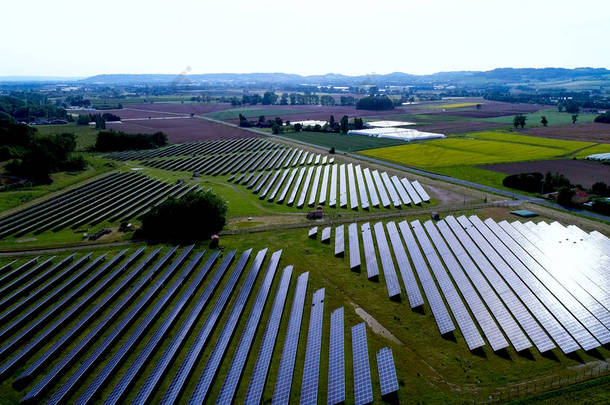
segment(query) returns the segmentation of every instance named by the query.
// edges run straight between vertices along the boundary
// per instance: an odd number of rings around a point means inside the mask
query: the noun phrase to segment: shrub
[[[179,199],[171,198],[153,209],[142,218],[142,227],[138,234],[149,240],[175,242],[189,242],[199,240],[206,240],[223,228],[226,222],[227,205],[221,198],[209,191],[191,191]]]
[[[503,185],[506,187],[513,188],[529,192],[539,192],[541,189],[541,184],[544,177],[541,173],[535,172],[533,173],[524,173],[512,175],[507,176],[503,181]]]
[[[371,110],[389,110],[394,108],[394,104],[393,104],[392,100],[385,96],[370,96],[359,99],[356,105],[356,109]]]
[[[95,150],[104,152],[113,151],[135,150],[146,149],[151,149],[163,146],[167,144],[167,135],[162,132],[157,132],[153,134],[129,134],[119,131],[110,131],[100,131],[97,136],[95,147]]]
[[[594,120],[594,122],[599,123],[606,123],[610,124],[610,111],[609,111],[607,112],[606,112],[597,116]]]

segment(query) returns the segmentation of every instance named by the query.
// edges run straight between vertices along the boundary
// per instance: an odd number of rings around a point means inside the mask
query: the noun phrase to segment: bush
[[[594,119],[594,122],[599,123],[605,123],[610,124],[610,111],[607,112],[599,115]]]
[[[153,209],[142,218],[142,227],[137,235],[150,240],[173,242],[189,242],[209,239],[211,235],[219,232],[225,226],[227,205],[221,198],[209,191],[191,191],[179,199],[171,198]]]
[[[513,188],[529,192],[539,192],[541,189],[541,184],[544,177],[541,173],[535,172],[533,173],[524,173],[512,175],[507,176],[503,181],[503,185],[506,187]]]
[[[592,185],[591,189],[591,193],[603,197],[610,196],[610,187],[609,187],[603,182],[597,182]]]
[[[610,203],[603,201],[599,200],[595,200],[597,201],[594,201],[592,207],[592,211],[599,213],[603,215],[610,216]]]
[[[558,204],[566,207],[570,207],[574,205],[572,201],[572,197],[573,198],[575,194],[574,190],[569,187],[563,187],[558,190],[560,191],[559,192],[557,198],[557,202]]]
[[[151,149],[167,145],[167,135],[162,132],[157,132],[153,134],[129,134],[119,131],[100,131],[98,134],[95,146],[95,150],[104,152],[115,151]]]

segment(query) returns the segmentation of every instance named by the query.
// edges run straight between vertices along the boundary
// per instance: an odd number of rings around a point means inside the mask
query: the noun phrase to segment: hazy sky
[[[0,75],[32,75],[83,76],[106,73],[165,73],[178,74],[190,68],[193,73],[242,72],[279,72],[309,74],[339,73],[350,74],[386,73],[397,71],[420,74],[456,70],[487,70],[499,67],[610,67],[610,0],[582,0],[577,2],[560,0],[420,0],[387,1],[289,0],[210,1],[202,0],[106,0],[102,2],[63,0],[45,1],[3,1],[0,29]]]

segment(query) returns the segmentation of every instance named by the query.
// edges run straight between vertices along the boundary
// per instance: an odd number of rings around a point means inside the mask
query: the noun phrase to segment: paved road
[[[610,217],[590,211],[577,209],[569,209],[538,197],[534,197],[472,182],[452,177],[410,167],[346,151],[336,150],[336,153],[382,165],[439,180],[456,184],[518,200],[524,202],[532,203],[586,217],[610,223]],[[289,142],[301,144],[319,149],[325,149],[318,145],[301,141],[279,135],[272,135]],[[197,117],[233,127],[238,127],[238,125],[202,116]],[[269,133],[255,128],[242,128],[240,129],[267,136],[271,136]]]

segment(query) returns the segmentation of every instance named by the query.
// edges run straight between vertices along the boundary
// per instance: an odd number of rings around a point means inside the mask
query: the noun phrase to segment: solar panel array
[[[378,372],[380,384],[380,388],[382,396],[386,396],[391,394],[397,392],[399,388],[392,351],[390,348],[384,347],[377,354],[377,358]]]
[[[363,223],[361,227],[363,246],[365,258],[367,274],[368,279],[377,279],[379,275],[379,271],[377,258],[375,248],[369,223]]]
[[[354,403],[357,405],[372,403],[373,399],[372,385],[371,380],[368,349],[368,345],[366,335],[366,328],[364,323],[360,323],[352,327],[351,331],[352,341],[353,369]]]
[[[116,172],[80,187],[64,192],[57,196],[19,211],[13,214],[0,218],[0,238],[5,238],[9,236],[18,237],[32,233],[36,235],[49,230],[56,232],[69,227],[75,229],[88,225],[95,225],[105,221],[115,222],[121,220],[127,220],[143,215],[152,207],[159,204],[171,196],[178,198],[194,187],[184,184],[172,184],[140,174],[133,172]]]
[[[344,338],[344,309],[341,307],[331,313],[329,354],[328,381],[327,404],[332,405],[345,402],[345,373]]]
[[[301,388],[300,403],[304,405],[317,405],[318,384],[320,363],[320,355],[322,340],[322,332],[324,300],[325,289],[323,288],[315,291],[313,295],[308,334]]]

